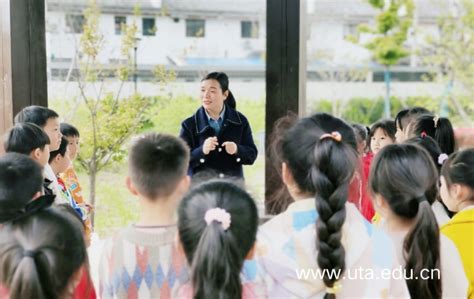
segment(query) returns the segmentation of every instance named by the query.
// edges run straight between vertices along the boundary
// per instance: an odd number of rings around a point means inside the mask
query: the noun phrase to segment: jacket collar
[[[198,134],[201,134],[210,127],[208,122],[208,118],[205,109],[201,106],[196,112],[194,115],[196,126],[196,130]],[[242,121],[237,111],[233,109],[226,105],[225,110],[224,118],[224,122],[230,123],[236,125],[242,125]]]

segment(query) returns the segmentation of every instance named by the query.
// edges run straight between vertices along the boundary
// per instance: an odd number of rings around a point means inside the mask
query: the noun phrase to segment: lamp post
[[[137,74],[138,76],[137,67],[137,55],[138,43],[140,40],[140,38],[136,37],[134,39],[134,73],[133,77],[134,85],[134,89],[135,95],[137,92]]]

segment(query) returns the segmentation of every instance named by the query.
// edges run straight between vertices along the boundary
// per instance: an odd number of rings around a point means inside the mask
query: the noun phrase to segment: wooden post
[[[0,0],[1,36],[1,53],[0,68],[2,76],[2,89],[0,97],[0,111],[2,118],[0,126],[1,133],[11,126],[13,116],[23,108],[30,105],[38,105],[47,106],[47,70],[45,28],[45,0]]]

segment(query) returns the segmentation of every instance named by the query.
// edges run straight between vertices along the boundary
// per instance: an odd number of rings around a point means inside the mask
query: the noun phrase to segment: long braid
[[[314,154],[314,163],[311,169],[311,178],[315,191],[316,208],[319,214],[316,224],[317,235],[316,244],[318,251],[317,261],[319,266],[323,271],[323,281],[328,288],[333,288],[339,277],[341,277],[345,269],[345,250],[341,242],[342,234],[342,227],[346,218],[346,210],[345,206],[348,196],[348,187],[355,170],[356,160],[356,154],[354,150],[347,145],[331,138],[325,138],[316,143]],[[331,293],[326,293],[324,298],[335,298],[335,294]],[[336,275],[331,275],[334,271]]]

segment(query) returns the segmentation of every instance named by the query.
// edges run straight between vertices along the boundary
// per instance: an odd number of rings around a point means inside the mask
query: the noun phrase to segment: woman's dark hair
[[[346,210],[345,205],[348,198],[348,188],[356,167],[358,159],[356,151],[357,145],[353,128],[343,121],[328,114],[322,113],[302,119],[285,134],[282,145],[282,158],[287,165],[300,191],[304,193],[314,194],[317,211],[319,215],[316,225],[317,236],[316,241],[316,247],[318,251],[317,261],[320,268],[324,270],[323,281],[327,287],[333,287],[337,279],[328,275],[334,270],[342,273],[345,269],[345,250],[341,242],[342,229],[346,216]],[[320,138],[325,134],[331,134],[336,131],[342,136],[339,142],[336,137]],[[335,298],[334,294],[326,293],[324,298]]]
[[[229,79],[227,75],[225,73],[221,72],[212,72],[208,74],[201,80],[201,82],[207,80],[214,80],[218,81],[223,93],[227,91],[229,91],[229,93],[225,101],[225,104],[233,109],[236,109],[236,101],[232,93],[229,89]]]
[[[72,125],[68,123],[63,123],[65,122],[61,123],[60,124],[60,130],[63,136],[68,137],[80,137],[80,134],[77,128]]]
[[[43,151],[46,144],[50,144],[50,140],[47,134],[43,130],[42,128],[35,124],[31,123],[18,123],[10,130],[7,136],[5,141],[4,146],[6,152],[14,152],[23,154],[28,155],[34,150],[38,148]]]
[[[394,121],[390,119],[384,119],[386,120],[381,120],[374,123],[370,129],[369,135],[368,138],[368,147],[370,148],[371,144],[371,140],[375,133],[377,129],[382,129],[388,137],[395,141],[396,137],[395,138],[396,130],[396,126]]]
[[[454,131],[451,123],[448,118],[441,117],[439,118],[429,114],[424,114],[419,116],[411,123],[409,131],[409,135],[414,136],[421,136],[427,135],[433,138],[437,142],[440,147],[441,151],[449,155],[454,152],[455,146],[455,140]]]
[[[49,163],[51,163],[56,157],[56,156],[60,155],[64,157],[67,151],[68,142],[66,138],[64,136],[61,138],[61,142],[59,147],[57,150],[53,151],[50,152]]]
[[[0,223],[11,221],[20,215],[24,211],[27,204],[32,200],[34,195],[42,191],[43,177],[43,169],[39,164],[28,156],[16,153],[8,153],[0,156]]]
[[[0,282],[8,289],[10,298],[54,298],[63,298],[67,290],[73,276],[87,260],[87,256],[81,221],[58,208],[49,208],[37,212],[25,218],[4,226],[0,231]]]
[[[258,214],[256,205],[250,195],[242,189],[232,183],[219,180],[213,180],[192,188],[182,201],[178,212],[179,218],[178,225],[179,235],[187,260],[191,267],[191,277],[194,294],[192,298],[242,298],[242,292],[240,274],[245,258],[255,243],[258,224]],[[205,218],[206,212],[219,207],[230,214],[230,225],[226,231],[221,222],[214,221],[207,225]]]
[[[455,183],[465,185],[474,191],[474,149],[467,149],[454,153],[446,160],[442,167],[441,174],[445,179],[448,186],[450,186]]]
[[[408,125],[411,122],[418,116],[422,114],[430,114],[430,111],[425,108],[421,107],[412,107],[414,108],[404,109],[398,112],[395,118],[395,122],[401,130],[404,130]]]
[[[440,269],[440,251],[439,228],[434,214],[430,205],[436,200],[437,192],[437,171],[430,155],[421,147],[411,144],[394,144],[384,147],[375,157],[370,171],[369,186],[373,194],[380,194],[387,202],[393,212],[400,217],[407,219],[413,219],[415,222],[405,238],[403,246],[406,264],[405,269],[413,274],[413,279],[407,279],[408,288],[412,298],[441,298],[442,293],[441,280],[439,276],[428,280],[416,279],[423,269]]]

